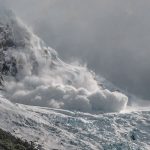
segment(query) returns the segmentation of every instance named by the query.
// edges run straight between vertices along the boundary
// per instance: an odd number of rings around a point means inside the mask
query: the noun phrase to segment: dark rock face
[[[7,61],[5,60],[1,65],[1,70],[0,70],[2,75],[10,75],[15,76],[17,73],[16,61],[15,58],[11,57],[11,59]]]
[[[34,143],[34,142],[31,141],[30,143],[26,141],[24,141],[20,139],[15,137],[10,133],[6,132],[1,129],[0,130],[0,150],[36,150],[38,149],[34,147],[36,147]]]
[[[17,73],[16,61],[14,57],[11,57],[11,58],[7,56],[7,52],[11,47],[11,49],[16,48],[17,45],[13,37],[13,33],[10,26],[8,25],[3,25],[1,22],[0,24],[0,85],[2,85],[3,79],[3,75],[10,75],[15,76]]]
[[[1,22],[0,24],[0,49],[6,50],[10,47],[16,47],[16,44],[13,38],[13,32],[10,26],[8,25],[3,25]]]

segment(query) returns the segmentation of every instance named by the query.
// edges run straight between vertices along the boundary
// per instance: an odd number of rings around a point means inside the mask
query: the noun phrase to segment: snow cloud
[[[13,33],[10,32],[10,36],[13,35],[13,40],[17,41],[16,47],[9,47],[4,54],[4,62],[10,64],[11,64],[12,58],[15,60],[15,66],[17,70],[17,74],[13,77],[8,75],[5,79],[5,85],[8,96],[13,102],[21,103],[31,105],[36,105],[40,106],[58,108],[72,110],[87,112],[118,112],[122,110],[126,107],[128,101],[128,97],[116,91],[114,92],[103,88],[98,82],[95,77],[95,74],[86,67],[86,65],[82,65],[78,63],[72,63],[68,64],[61,60],[58,56],[57,52],[53,49],[49,47],[46,47],[43,41],[35,35],[34,35],[32,31],[13,15],[9,13],[3,13],[3,15],[0,14],[0,20],[3,25],[8,25]]]
[[[149,0],[99,0],[43,0],[45,1],[37,0],[2,0],[8,2],[11,8],[13,9],[34,28],[35,32],[49,45],[56,49],[61,56],[63,58],[68,60],[74,57],[81,59],[87,62],[89,67],[97,73],[100,74],[115,85],[144,99],[150,99],[150,91],[149,93],[150,82],[149,78],[150,74],[150,49],[149,51],[150,43],[150,34],[149,30],[150,24],[149,18],[150,2]]]
[[[12,101],[29,105],[37,105],[47,107],[66,109],[71,110],[75,110],[85,112],[119,112],[125,108],[127,104],[128,100],[128,98],[124,95],[118,92],[110,92],[109,90],[103,89],[105,90],[99,89],[98,89],[94,91],[90,91],[85,88],[81,87],[82,88],[76,88],[73,86],[66,85],[62,84],[50,85],[42,78],[32,76],[30,77],[26,77],[23,81],[18,83],[14,82],[8,83],[7,88],[8,92],[10,95]]]

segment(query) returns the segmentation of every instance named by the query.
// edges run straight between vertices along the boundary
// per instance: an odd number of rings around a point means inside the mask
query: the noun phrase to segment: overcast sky
[[[20,16],[27,24],[31,26],[36,33],[49,45],[57,50],[60,56],[64,59],[69,61],[69,60],[77,58],[82,60],[87,63],[90,68],[118,86],[145,99],[150,99],[150,0],[42,0],[0,0],[6,2],[11,8],[15,10],[16,14]]]

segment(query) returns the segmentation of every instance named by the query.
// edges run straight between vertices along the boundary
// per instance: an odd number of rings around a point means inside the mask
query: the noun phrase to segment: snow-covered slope
[[[20,104],[13,104],[9,101],[1,96],[0,99],[0,128],[4,129],[19,137],[34,141],[42,146],[46,150],[56,149],[65,150],[150,150],[150,111],[139,111],[124,113],[104,114],[94,115],[86,113],[76,112],[57,109],[44,108],[36,106],[27,106]]]

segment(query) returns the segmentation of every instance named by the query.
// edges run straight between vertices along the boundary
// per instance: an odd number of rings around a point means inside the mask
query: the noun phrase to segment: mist
[[[122,1],[118,0],[114,1],[102,0],[101,1],[97,0],[92,1],[90,0],[60,0],[46,0],[41,2],[40,0],[24,0],[20,1],[16,0],[8,0],[0,2],[4,2],[20,16],[24,20],[31,26],[35,33],[39,36],[49,45],[58,51],[59,55],[64,59],[68,61],[75,59],[80,59],[87,63],[88,67],[104,77],[115,85],[144,99],[150,99],[150,91],[149,93],[150,81],[149,79],[150,75],[150,49],[149,51],[150,43],[150,23],[149,19],[150,1],[146,0],[141,1],[139,0],[130,0]]]

